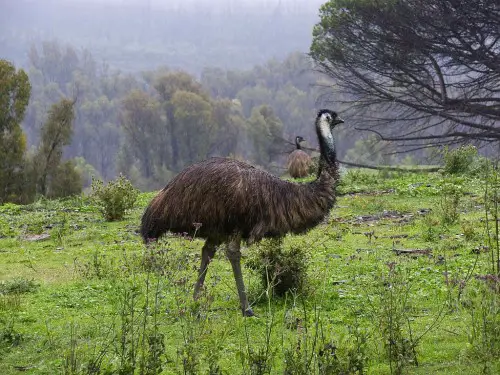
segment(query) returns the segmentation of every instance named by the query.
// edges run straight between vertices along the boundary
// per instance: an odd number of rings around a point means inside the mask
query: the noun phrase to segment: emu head
[[[337,113],[331,110],[327,109],[322,109],[318,112],[317,117],[317,119],[319,123],[328,123],[331,129],[337,125],[345,122],[344,121],[344,120],[339,117]]]
[[[316,120],[316,129],[323,157],[324,157],[331,162],[334,162],[336,158],[335,145],[334,138],[332,132],[335,126],[345,122],[337,114],[337,113],[328,109],[323,109],[318,112]]]
[[[300,143],[305,141],[305,139],[301,136],[296,136],[295,141],[295,142],[297,149],[301,149],[301,147]]]

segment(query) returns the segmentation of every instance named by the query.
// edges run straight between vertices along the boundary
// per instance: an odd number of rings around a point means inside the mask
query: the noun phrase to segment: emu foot
[[[244,317],[254,317],[255,315],[252,309],[250,307],[245,310],[242,310],[242,313]]]

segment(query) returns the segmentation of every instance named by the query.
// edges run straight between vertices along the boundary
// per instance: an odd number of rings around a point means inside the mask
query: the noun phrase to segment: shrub
[[[122,174],[117,179],[110,181],[106,186],[102,181],[97,179],[93,179],[91,189],[92,189],[91,196],[93,200],[98,206],[106,221],[115,221],[122,220],[127,210],[133,208],[138,195],[138,190],[133,187],[130,181],[126,179]]]
[[[467,174],[471,176],[477,176],[483,174],[487,170],[489,161],[485,158],[478,155],[478,152],[475,146],[470,145],[466,146],[462,146],[456,149],[451,150],[451,151],[446,148],[444,152],[444,173],[452,175],[463,174]]]
[[[20,278],[10,280],[2,281],[0,283],[0,295],[17,294],[22,294],[36,291],[40,285],[33,280],[31,280]]]
[[[467,241],[471,241],[476,239],[478,238],[478,234],[476,231],[476,226],[477,226],[474,222],[466,220],[465,220],[461,222],[461,226],[462,232],[464,236]]]
[[[423,240],[429,242],[433,242],[437,241],[444,230],[444,228],[441,224],[441,222],[437,216],[432,214],[424,216],[421,222],[422,224],[422,230],[421,235]]]
[[[479,359],[483,367],[483,373],[494,373],[491,368],[497,363],[500,355],[500,310],[499,295],[500,279],[495,275],[477,275],[476,278],[479,283],[473,283],[466,289],[465,298],[463,304],[470,316],[469,324],[467,326],[469,331],[468,338],[470,346],[467,351],[470,356]]]
[[[458,220],[460,216],[460,212],[459,208],[461,199],[464,193],[464,189],[461,181],[449,179],[446,179],[440,184],[441,196],[440,204],[442,220],[443,224],[447,225],[454,224]]]
[[[249,267],[257,271],[265,288],[270,287],[274,293],[279,296],[285,295],[287,291],[302,289],[306,278],[307,260],[305,251],[298,247],[292,247],[284,251],[281,239],[265,239],[257,244],[257,253],[246,263]]]

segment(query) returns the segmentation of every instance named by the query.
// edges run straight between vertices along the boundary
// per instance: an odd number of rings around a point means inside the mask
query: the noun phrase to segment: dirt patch
[[[380,213],[369,215],[364,215],[352,217],[342,218],[337,218],[332,221],[342,223],[349,223],[354,225],[369,224],[378,222],[381,220],[389,220],[393,221],[397,223],[408,223],[417,217],[425,215],[432,210],[423,208],[418,210],[416,213],[411,213],[395,211],[384,211]]]
[[[372,191],[356,191],[341,193],[336,194],[339,196],[378,196],[382,195],[393,194],[395,193],[395,189],[386,189],[388,190]]]

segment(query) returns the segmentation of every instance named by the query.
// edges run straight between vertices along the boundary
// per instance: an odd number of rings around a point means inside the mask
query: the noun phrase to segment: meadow
[[[303,236],[287,236],[281,244],[270,241],[243,249],[244,276],[256,318],[242,318],[231,269],[223,251],[218,251],[209,269],[202,298],[193,302],[192,290],[200,260],[202,242],[190,233],[169,237],[146,249],[137,232],[142,212],[154,193],[141,193],[134,207],[121,222],[105,222],[97,204],[86,195],[64,200],[41,200],[26,206],[7,204],[0,206],[0,374],[436,374],[500,374],[500,286],[498,276],[498,236],[497,181],[494,173],[476,177],[438,173],[405,173],[351,169],[343,175],[336,205],[324,223]],[[279,297],[272,287],[278,283],[282,274],[262,265],[261,253],[280,246],[282,255],[298,258],[301,266],[294,270],[300,286]]]

